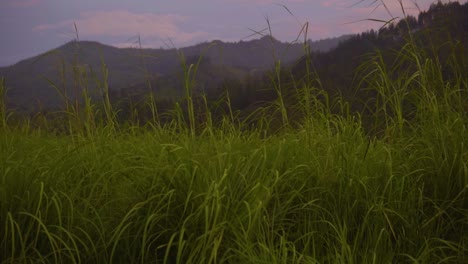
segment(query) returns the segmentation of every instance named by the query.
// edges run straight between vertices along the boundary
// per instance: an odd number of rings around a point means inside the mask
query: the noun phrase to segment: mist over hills
[[[217,40],[179,49],[118,48],[92,41],[72,41],[45,53],[19,62],[10,66],[0,68],[0,75],[6,78],[7,90],[7,103],[8,107],[26,111],[35,110],[39,108],[54,108],[59,107],[64,103],[59,90],[68,98],[80,97],[83,89],[87,89],[95,99],[100,96],[105,78],[104,64],[108,73],[107,84],[111,92],[118,93],[122,90],[142,89],[148,81],[161,80],[164,85],[160,90],[169,96],[181,89],[180,82],[182,68],[181,53],[188,64],[196,63],[201,56],[204,61],[200,69],[200,74],[212,72],[204,78],[210,86],[215,86],[225,79],[234,79],[241,78],[250,73],[260,73],[271,68],[276,60],[281,60],[282,65],[291,64],[304,55],[304,47],[302,42],[293,44],[281,42],[272,37],[265,36],[259,39],[229,43]],[[314,51],[324,52],[336,47],[340,41],[348,39],[350,35],[322,40],[308,43]]]

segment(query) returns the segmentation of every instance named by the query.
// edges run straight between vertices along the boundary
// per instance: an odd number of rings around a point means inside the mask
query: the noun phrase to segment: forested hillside
[[[0,68],[0,75],[5,77],[8,91],[7,102],[8,106],[19,111],[36,111],[40,109],[57,109],[64,106],[64,94],[69,99],[80,98],[84,89],[95,101],[102,97],[104,83],[111,93],[120,94],[141,94],[142,90],[148,91],[147,83],[159,80],[157,85],[159,94],[162,98],[171,97],[180,94],[181,87],[177,81],[181,79],[182,71],[182,65],[195,63],[199,57],[220,69],[215,74],[211,74],[208,79],[202,82],[207,86],[213,87],[219,85],[221,81],[229,79],[239,80],[251,73],[261,73],[273,66],[275,59],[281,60],[286,65],[294,62],[304,54],[304,49],[302,43],[283,43],[271,37],[265,36],[260,39],[230,43],[219,41],[206,42],[193,46],[178,49],[169,47],[168,49],[118,48],[91,41],[72,41],[64,45],[38,56],[24,60],[8,67]],[[322,40],[315,50],[325,50],[333,48],[342,40],[349,39],[349,35],[338,38]]]

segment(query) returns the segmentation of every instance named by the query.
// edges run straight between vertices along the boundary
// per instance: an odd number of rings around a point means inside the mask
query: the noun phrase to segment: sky
[[[377,22],[361,21],[369,18],[383,20],[403,16],[399,0],[213,0],[0,0],[0,66],[7,66],[22,60],[45,52],[75,39],[96,41],[118,47],[136,47],[139,39],[143,47],[154,48],[183,47],[217,39],[232,42],[261,37],[258,33],[269,34],[261,31],[269,26],[274,37],[282,41],[292,42],[297,38],[303,26],[308,23],[308,38],[314,40],[339,36],[344,34],[357,33],[373,28],[378,29],[382,24]],[[407,14],[417,15],[418,10],[427,10],[434,0],[401,0]]]

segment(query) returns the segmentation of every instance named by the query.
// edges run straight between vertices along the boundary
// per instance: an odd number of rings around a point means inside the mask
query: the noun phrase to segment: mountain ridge
[[[8,91],[7,96],[7,106],[28,111],[35,110],[40,106],[44,106],[48,108],[57,108],[64,103],[56,89],[60,90],[71,99],[81,96],[81,89],[86,88],[92,90],[100,83],[104,83],[103,64],[107,69],[109,74],[107,82],[110,90],[115,91],[130,87],[139,85],[147,80],[148,76],[159,77],[168,75],[181,70],[181,53],[189,62],[195,62],[200,56],[208,58],[212,65],[222,65],[247,73],[253,71],[264,71],[272,67],[276,60],[280,59],[283,65],[292,63],[304,54],[303,43],[285,43],[268,36],[258,39],[235,42],[225,42],[218,40],[200,43],[192,46],[177,49],[119,48],[94,41],[71,41],[44,53],[21,61],[13,65],[0,68],[0,75],[5,77]],[[331,40],[332,45],[325,48],[333,48],[337,41],[348,39],[350,35],[345,35]],[[76,84],[77,77],[89,79],[82,83]],[[319,49],[325,50],[324,46]]]

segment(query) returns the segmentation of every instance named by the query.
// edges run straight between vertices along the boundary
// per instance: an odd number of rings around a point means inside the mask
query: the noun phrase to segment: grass
[[[75,111],[72,105],[68,105],[65,133],[55,133],[33,126],[31,121],[13,125],[6,107],[1,107],[0,158],[0,263],[468,263],[468,179],[467,82],[460,67],[453,67],[457,80],[445,80],[437,60],[430,59],[411,43],[398,52],[402,59],[418,66],[388,68],[378,52],[360,69],[365,73],[361,83],[377,92],[376,103],[370,105],[374,119],[372,134],[363,123],[362,116],[345,111],[333,114],[328,104],[316,99],[327,95],[310,85],[298,86],[296,92],[301,95],[294,110],[305,114],[294,126],[282,99],[280,85],[274,86],[280,97],[270,106],[282,116],[276,120],[264,113],[257,126],[248,126],[230,112],[218,123],[211,121],[208,107],[200,114],[206,117],[202,123],[198,121],[191,96],[191,84],[197,65],[184,67],[187,115],[180,105],[174,111],[172,121],[161,125],[155,115],[145,127],[118,123],[108,97],[106,81],[107,68],[102,63],[104,106],[98,106],[85,94],[84,112]],[[283,125],[272,134],[267,131],[270,122],[279,122]],[[0,81],[0,95],[4,96],[6,86]],[[44,119],[45,124],[54,127],[53,120]]]

